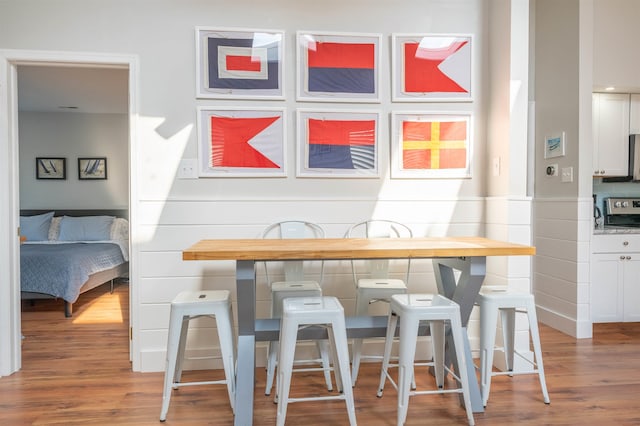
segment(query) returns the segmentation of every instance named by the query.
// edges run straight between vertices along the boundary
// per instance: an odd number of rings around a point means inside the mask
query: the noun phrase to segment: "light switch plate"
[[[573,167],[565,167],[567,168],[562,168],[561,173],[561,182],[573,182]]]
[[[197,163],[195,159],[182,159],[179,164],[177,174],[177,179],[198,179],[197,168]]]

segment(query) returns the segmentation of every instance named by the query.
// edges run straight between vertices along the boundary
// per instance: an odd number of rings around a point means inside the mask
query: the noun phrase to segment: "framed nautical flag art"
[[[201,98],[274,99],[283,99],[283,72],[284,32],[271,30],[233,29],[220,29],[205,27],[196,27],[196,83],[197,97]]]
[[[379,176],[378,155],[378,133],[379,113],[370,111],[325,111],[297,110],[297,137],[298,141],[297,166],[297,176],[318,177],[375,177]]]
[[[298,31],[297,36],[297,99],[301,101],[353,102],[379,102],[380,34],[370,34],[329,33]]]
[[[285,113],[284,109],[234,108],[223,108],[199,107],[197,119],[199,140],[198,149],[198,173],[202,177],[286,177]]]
[[[433,101],[473,101],[472,82],[472,36],[466,35],[393,34],[392,39],[392,101],[414,101],[418,102]]]
[[[466,178],[471,177],[471,115],[455,113],[425,113],[398,112],[392,113],[391,150],[391,178]]]

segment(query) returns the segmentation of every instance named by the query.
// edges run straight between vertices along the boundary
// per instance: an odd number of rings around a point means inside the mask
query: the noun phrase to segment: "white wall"
[[[22,209],[73,209],[128,208],[129,169],[128,158],[128,115],[120,114],[54,113],[44,112],[22,112],[19,117],[20,147],[20,205]],[[35,172],[35,157],[66,157],[66,180],[37,180]],[[78,157],[107,157],[107,180],[78,180]]]
[[[67,0],[51,4],[32,0],[0,1],[0,48],[133,54],[139,57],[140,73],[138,82],[141,115],[137,119],[132,210],[136,212],[132,259],[137,265],[132,282],[133,370],[150,371],[163,369],[170,299],[184,288],[233,288],[233,264],[226,262],[182,262],[180,251],[201,238],[232,237],[255,237],[269,222],[295,217],[316,221],[326,228],[329,236],[341,236],[349,224],[369,217],[392,218],[408,223],[417,235],[481,235],[485,234],[486,154],[487,144],[485,122],[493,95],[488,95],[488,72],[506,75],[503,68],[490,70],[485,53],[491,50],[486,35],[490,24],[487,10],[491,1],[459,0],[407,0],[400,5],[383,0],[296,2],[282,0],[260,3],[251,0],[225,1],[158,1],[153,3],[123,0],[110,2]],[[213,179],[179,180],[175,175],[180,160],[197,157],[195,114],[198,105],[286,106],[288,117],[287,135],[289,170],[295,170],[294,112],[297,107],[380,109],[383,118],[380,135],[381,177],[373,179],[296,179],[291,172],[287,178],[257,179]],[[209,26],[279,29],[286,31],[285,68],[285,101],[195,100],[195,66],[194,27]],[[294,89],[294,33],[298,30],[382,33],[381,103],[361,105],[296,103]],[[390,103],[390,34],[397,32],[472,34],[474,44],[474,103]],[[469,179],[409,180],[389,179],[388,114],[393,111],[471,111],[474,115],[473,177]],[[349,313],[353,305],[353,289],[345,263],[329,265],[325,293],[340,295]],[[429,262],[417,262],[410,284],[412,290],[434,289]],[[493,82],[492,93],[509,93],[511,81],[502,79]],[[266,314],[268,296],[261,285],[258,311]],[[507,0],[494,6],[493,14],[510,5]],[[495,187],[503,188],[499,180],[514,179],[513,175],[502,174]],[[499,222],[500,228],[514,215],[513,211]],[[501,96],[496,102],[510,102],[510,96]],[[523,179],[524,169],[515,179]],[[509,59],[502,66],[512,66]]]

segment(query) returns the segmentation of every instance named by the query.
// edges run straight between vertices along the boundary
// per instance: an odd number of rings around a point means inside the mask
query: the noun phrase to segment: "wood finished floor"
[[[163,373],[133,373],[128,358],[128,287],[121,284],[112,295],[105,286],[85,294],[75,306],[73,319],[64,318],[61,302],[42,301],[33,306],[23,304],[23,363],[21,371],[0,379],[0,425],[158,425]],[[544,405],[536,376],[494,377],[487,411],[475,415],[476,425],[640,425],[638,398],[640,394],[640,323],[596,325],[593,339],[576,340],[543,325],[541,330],[546,376],[552,404]],[[233,419],[223,386],[183,387],[173,395],[166,425],[232,425]],[[367,364],[362,367],[355,394],[358,423],[362,425],[394,425],[396,416],[396,392],[388,385],[382,399],[376,398],[379,364]],[[464,412],[454,395],[415,396],[410,402],[407,425],[439,425],[466,424]],[[348,424],[344,403],[340,401],[291,404],[286,424],[311,426]],[[274,425],[276,408],[271,398],[263,396],[264,369],[256,369],[257,378],[254,418],[255,425]],[[320,374],[295,375],[294,392],[323,392],[323,381]],[[188,377],[214,377],[221,372],[189,372]],[[419,373],[419,386],[430,383],[429,377]]]

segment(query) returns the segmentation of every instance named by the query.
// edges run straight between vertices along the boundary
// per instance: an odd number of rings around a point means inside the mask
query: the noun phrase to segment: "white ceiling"
[[[18,104],[20,111],[43,112],[119,113],[128,113],[128,69],[108,67],[98,68],[85,67],[77,65],[71,66],[48,66],[22,65],[18,68]]]

